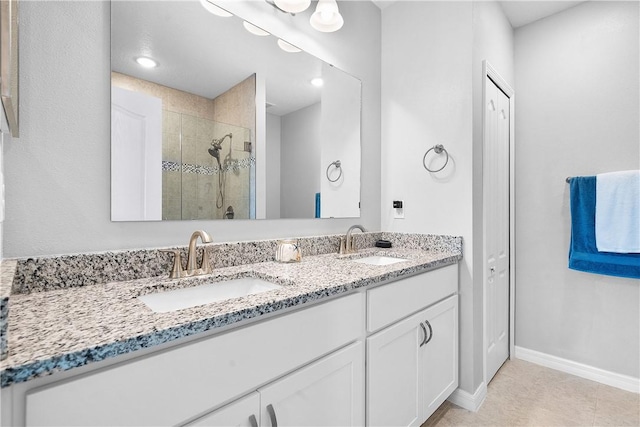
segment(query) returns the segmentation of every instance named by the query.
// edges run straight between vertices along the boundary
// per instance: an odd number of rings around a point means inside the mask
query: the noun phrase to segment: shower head
[[[231,140],[233,136],[232,133],[229,133],[218,139],[212,139],[211,145],[214,146],[216,146],[219,150],[221,147],[221,145],[225,138],[229,137]]]
[[[224,139],[228,137],[232,140],[232,133],[229,133],[218,139],[212,139],[211,146],[208,150],[209,154],[218,160],[218,164],[220,164],[220,155],[219,153],[222,148],[222,143]]]
[[[208,149],[208,153],[219,161],[219,154],[220,148],[212,145],[212,147]]]

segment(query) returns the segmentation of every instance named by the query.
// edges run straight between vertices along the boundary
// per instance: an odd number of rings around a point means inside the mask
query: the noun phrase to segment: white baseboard
[[[487,392],[487,387],[485,382],[482,382],[473,395],[459,388],[452,393],[447,400],[456,405],[473,412],[477,412],[486,398]]]
[[[616,373],[558,357],[532,350],[516,346],[515,349],[515,357],[523,360],[580,377],[635,393],[640,393],[640,378],[637,378]]]

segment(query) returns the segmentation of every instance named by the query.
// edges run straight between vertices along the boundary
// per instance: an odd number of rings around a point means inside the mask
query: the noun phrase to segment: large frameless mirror
[[[111,3],[112,169],[112,221],[310,218],[360,217],[360,133],[361,85],[359,80],[305,52],[286,52],[272,35],[257,35],[260,29],[234,16],[226,18],[210,14],[199,1],[116,1]],[[156,66],[145,67],[144,60],[153,60]]]

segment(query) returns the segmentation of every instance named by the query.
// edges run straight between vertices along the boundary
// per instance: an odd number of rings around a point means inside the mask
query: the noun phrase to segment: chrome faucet
[[[187,268],[185,274],[187,276],[193,276],[211,273],[211,268],[209,260],[209,255],[206,247],[203,248],[203,254],[200,268],[197,267],[197,254],[196,247],[198,238],[200,238],[203,243],[211,243],[212,239],[208,233],[203,230],[196,230],[190,238],[187,261]]]
[[[203,253],[202,262],[200,268],[197,267],[197,253],[196,246],[198,237],[202,240],[202,243],[211,243],[212,239],[209,234],[202,230],[196,230],[190,238],[187,261],[187,269],[182,269],[181,250],[175,249],[159,250],[162,252],[172,253],[174,256],[174,260],[171,273],[170,271],[169,278],[179,278],[212,273],[208,252],[206,247],[203,248]]]
[[[366,231],[364,227],[360,225],[352,225],[348,230],[346,234],[345,238],[341,239],[340,254],[346,254],[355,252],[356,250],[353,243],[352,233],[354,229],[358,229],[364,232]]]

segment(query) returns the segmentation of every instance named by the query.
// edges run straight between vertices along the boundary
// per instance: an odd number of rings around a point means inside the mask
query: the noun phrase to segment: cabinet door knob
[[[428,344],[431,340],[433,336],[433,331],[431,326],[428,320],[425,321],[425,322],[429,330],[429,336],[425,343],[426,344]]]
[[[270,418],[272,427],[277,427],[277,420],[274,408],[273,407],[271,404],[268,404],[266,408]]]
[[[427,343],[428,334],[426,328],[423,323],[420,323],[420,327],[421,327],[423,331],[423,335],[424,337],[420,345],[420,347],[421,347]]]

